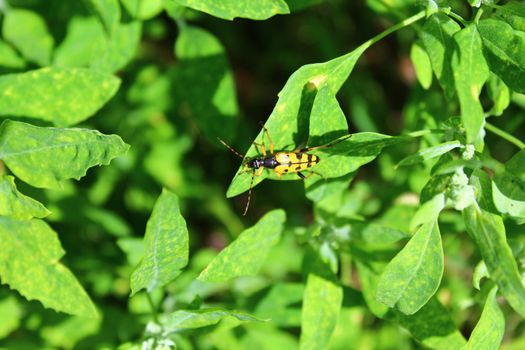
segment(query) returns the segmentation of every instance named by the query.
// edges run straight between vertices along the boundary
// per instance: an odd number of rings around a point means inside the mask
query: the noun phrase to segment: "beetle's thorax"
[[[260,157],[252,159],[247,162],[247,165],[249,168],[258,169],[261,167],[272,169],[276,167],[278,164],[275,158],[275,156],[271,155],[273,156],[264,157]]]

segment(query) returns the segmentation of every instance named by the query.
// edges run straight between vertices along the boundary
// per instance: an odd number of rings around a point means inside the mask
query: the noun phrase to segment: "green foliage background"
[[[525,6],[523,1],[471,0],[82,0],[0,0],[0,349],[332,349],[520,349],[525,347],[524,227],[525,219]],[[249,158],[258,155],[253,142],[263,140],[260,122],[266,125],[278,151],[322,145],[352,132],[352,137],[333,147],[315,151],[321,160],[314,175],[303,182],[295,175],[278,179],[270,170],[255,178],[250,211],[242,217],[251,175],[242,172],[242,161],[216,141],[219,136]]]

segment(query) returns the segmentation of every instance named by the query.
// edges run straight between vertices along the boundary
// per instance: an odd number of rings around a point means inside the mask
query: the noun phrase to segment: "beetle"
[[[252,175],[249,190],[248,197],[243,216],[247,213],[250,203],[252,189],[255,176],[260,176],[265,169],[273,170],[276,175],[280,177],[284,174],[297,174],[300,179],[304,180],[314,174],[324,177],[322,175],[310,169],[312,167],[319,163],[320,159],[318,156],[307,152],[317,149],[329,148],[351,137],[353,135],[346,135],[330,143],[324,145],[300,149],[291,152],[285,151],[279,151],[274,153],[274,145],[272,140],[266,127],[261,123],[264,133],[268,139],[269,143],[269,155],[267,152],[264,141],[264,134],[261,144],[254,142],[255,147],[262,155],[251,158],[246,158],[220,138],[217,139],[233,153],[243,159],[243,164],[247,167],[240,173],[248,172],[252,172]],[[309,176],[305,176],[302,172],[309,172]]]

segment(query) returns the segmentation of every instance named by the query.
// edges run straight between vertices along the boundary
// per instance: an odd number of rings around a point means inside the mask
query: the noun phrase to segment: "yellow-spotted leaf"
[[[499,307],[496,297],[497,295],[497,287],[493,287],[487,296],[484,308],[480,318],[477,324],[471,334],[467,344],[462,350],[490,350],[499,348],[505,331],[505,319],[503,313]]]
[[[24,195],[17,190],[14,177],[10,176],[0,176],[0,216],[9,216],[16,219],[23,220],[27,220],[34,217],[39,218],[43,218],[51,213],[39,202],[31,198]]]
[[[306,65],[302,67],[290,76],[284,87],[280,92],[278,101],[265,125],[268,130],[277,150],[284,150],[291,151],[305,144],[308,140],[309,118],[317,92],[327,88],[324,93],[327,101],[333,98],[351,72],[361,54],[370,46],[371,42],[367,42],[351,52],[328,62]],[[241,173],[244,167],[241,166],[227,191],[227,197],[233,197],[249,189],[251,176],[245,173]],[[259,183],[267,177],[277,179],[276,175],[266,170],[262,176],[256,177],[253,186]],[[253,144],[245,155],[249,158],[258,155],[257,148]],[[298,176],[281,176],[285,180],[291,180],[298,179]],[[262,129],[255,141],[260,143],[264,134]],[[335,131],[341,130],[337,125]]]
[[[185,220],[180,212],[179,201],[177,196],[173,193],[166,190],[163,190],[154,207],[150,218],[147,224],[144,240],[144,255],[141,261],[131,275],[131,294],[134,294],[142,289],[146,289],[149,292],[158,287],[162,287],[178,276],[183,268],[187,265],[189,253],[189,242],[188,233]]]
[[[385,269],[382,275],[377,288],[377,300],[390,307],[397,309],[406,315],[414,314],[425,305],[438,289],[444,269],[444,262],[443,249],[438,225],[435,221],[422,225],[407,244],[392,260]]]
[[[97,317],[97,312],[93,303],[82,287],[71,272],[63,265],[59,261],[64,254],[56,233],[42,220],[34,219],[27,221],[20,221],[8,217],[0,216],[0,274],[0,281],[16,290],[29,300],[38,300],[46,307],[62,312],[89,317]]]
[[[257,224],[242,232],[235,241],[221,251],[208,265],[201,273],[198,278],[199,280],[213,282],[226,281],[236,277],[256,275],[265,261],[270,249],[277,243],[280,238],[283,229],[285,218],[285,212],[282,210],[273,210],[260,219]]]
[[[161,317],[161,322],[163,325],[164,332],[168,334],[184,330],[191,329],[200,328],[214,325],[225,319],[233,318],[241,322],[253,321],[258,322],[262,322],[266,321],[246,313],[234,311],[230,311],[216,308],[208,308],[210,309],[192,310],[179,310],[169,314],[163,314]]]
[[[300,346],[300,350],[317,349],[325,349],[327,348],[337,323],[342,304],[343,296],[343,287],[330,279],[324,278],[311,272],[308,276],[303,300],[301,329]]]
[[[59,126],[67,126],[79,123],[92,115],[104,105],[117,91],[121,80],[111,75],[86,69],[74,68],[44,68],[38,70],[17,74],[11,74],[0,76],[0,115],[27,117],[44,120]]]
[[[482,88],[489,76],[489,69],[483,55],[482,48],[482,40],[475,25],[469,25],[454,35],[454,39],[457,45],[457,50],[454,51],[452,59],[452,65],[455,84],[460,104],[462,122],[466,132],[468,143],[474,144],[477,140],[483,125],[484,119],[484,112],[479,97]]]
[[[180,5],[204,12],[216,17],[222,18],[228,20],[232,20],[237,17],[258,20],[263,20],[278,14],[286,14],[290,12],[287,4],[284,0],[260,0],[256,1],[250,0],[222,0],[218,1],[214,0],[171,0]]]
[[[498,285],[499,289],[514,310],[525,318],[525,288],[523,285],[516,261],[513,256],[511,249],[507,242],[505,228],[501,217],[478,207],[476,203],[463,210],[463,215],[467,231],[476,244],[485,263],[491,279]]]
[[[516,30],[510,25],[502,20],[489,18],[480,21],[478,27],[483,43],[484,53],[491,70],[503,80],[507,86],[516,91],[521,93],[525,93],[525,35],[523,31]]]
[[[32,186],[46,188],[55,188],[60,187],[63,180],[74,178],[78,179],[85,175],[88,168],[98,165],[108,165],[112,159],[125,153],[129,147],[118,135],[105,135],[95,130],[75,128],[51,128],[39,127],[20,122],[5,120],[0,127],[0,158],[11,171],[19,178]]]
[[[453,20],[449,17],[442,13],[436,13],[427,20],[423,28],[422,34],[422,40],[431,62],[433,71],[449,99],[454,96],[454,79],[451,65],[452,55],[456,47],[454,42],[453,35],[460,30],[460,26]]]

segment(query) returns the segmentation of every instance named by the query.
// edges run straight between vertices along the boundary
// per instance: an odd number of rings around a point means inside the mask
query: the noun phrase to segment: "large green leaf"
[[[150,292],[157,287],[162,287],[171,281],[180,274],[182,268],[186,266],[188,262],[189,252],[189,241],[186,223],[180,212],[178,196],[166,190],[163,190],[154,207],[150,218],[147,224],[144,240],[144,254],[143,258],[131,275],[131,296],[143,288]]]
[[[9,216],[21,220],[26,220],[34,217],[41,218],[45,217],[51,213],[39,202],[31,198],[24,195],[17,190],[14,177],[10,176],[0,176],[0,216]]]
[[[482,88],[489,75],[489,70],[482,52],[482,42],[476,26],[472,24],[466,27],[454,35],[454,39],[458,49],[453,53],[452,64],[455,84],[460,104],[462,121],[466,131],[467,138],[467,142],[473,144],[477,140],[484,122],[484,112],[480,102],[479,97]]]
[[[444,266],[444,260],[443,251],[439,229],[436,221],[423,224],[407,244],[386,267],[382,275],[377,288],[377,299],[392,308],[394,307],[406,315],[414,314],[435,294],[440,284]]]
[[[218,39],[210,33],[200,28],[185,25],[180,28],[180,32],[175,45],[175,54],[179,60],[173,73],[172,80],[176,108],[184,116],[193,120],[209,139],[215,142],[217,137],[228,139],[235,132],[238,110],[234,80],[222,45]]]
[[[490,350],[499,348],[505,331],[505,319],[503,313],[499,307],[496,297],[497,287],[493,287],[487,296],[484,308],[480,318],[476,326],[472,332],[466,346],[461,349],[463,350]]]
[[[289,13],[288,6],[284,0],[260,0],[256,1],[250,0],[222,0],[219,2],[215,0],[172,0],[181,5],[195,9],[223,19],[232,20],[237,17],[246,18],[257,20],[263,20],[278,14],[285,14]]]
[[[423,42],[432,64],[432,68],[441,85],[445,91],[447,97],[451,98],[455,94],[454,89],[454,79],[451,65],[452,55],[455,49],[455,43],[452,35],[460,30],[460,26],[454,21],[443,13],[436,13],[427,20],[424,26],[421,34]]]
[[[79,129],[43,128],[20,122],[5,120],[0,127],[0,158],[13,173],[22,180],[36,187],[60,187],[62,181],[67,179],[74,178],[78,179],[86,174],[87,169],[96,165],[108,165],[112,159],[125,153],[129,147],[118,135],[104,135],[95,130]]]
[[[370,266],[359,261],[357,265],[360,278],[363,295],[366,302],[371,311],[378,317],[397,323],[410,332],[415,339],[430,348],[444,350],[460,348],[467,343],[455,325],[451,316],[443,305],[434,297],[429,300],[419,311],[412,315],[406,315],[395,310],[389,309],[383,304],[377,302],[377,287],[380,277],[379,273],[382,269],[381,263]]]
[[[282,232],[285,219],[285,212],[282,210],[273,210],[260,219],[257,224],[242,232],[235,241],[221,251],[208,265],[200,274],[198,279],[211,282],[226,281],[236,277],[254,275],[258,272],[265,261],[269,251],[278,241]]]
[[[2,29],[4,39],[13,44],[22,54],[26,59],[35,63],[41,66],[49,65],[54,44],[54,40],[49,32],[46,24],[42,17],[36,13],[28,10],[18,9],[12,9],[6,11]]]
[[[525,318],[525,289],[522,283],[516,262],[512,254],[511,249],[507,243],[503,221],[500,216],[493,214],[478,207],[475,204],[463,210],[463,215],[467,231],[475,242],[487,267],[491,278],[499,287],[502,293],[514,310]]]
[[[223,309],[209,308],[211,309],[191,310],[179,310],[169,314],[163,314],[160,319],[161,323],[162,323],[164,332],[168,334],[171,333],[189,329],[200,328],[214,325],[227,318],[234,318],[240,321],[246,322],[247,321],[253,321],[260,322],[264,321],[249,314],[241,312],[224,310]]]
[[[91,300],[74,276],[64,265],[60,264],[59,260],[64,254],[56,233],[43,221],[36,219],[25,221],[19,221],[6,217],[0,216],[0,274],[2,283],[7,284],[12,288],[17,290],[29,300],[38,300],[46,307],[66,313],[91,317],[97,317],[97,312]]]
[[[337,323],[341,307],[343,296],[343,288],[332,280],[324,278],[311,272],[308,276],[304,296],[302,310],[301,335],[300,340],[300,349],[304,350],[309,349],[323,349],[327,348]]]
[[[330,102],[330,95],[334,96],[347,78],[361,54],[370,46],[369,41],[347,54],[327,62],[302,66],[299,70],[292,74],[279,94],[279,99],[265,125],[268,130],[277,150],[292,150],[298,148],[307,141],[309,133],[309,120],[316,93],[324,87],[329,89],[330,94],[322,99],[334,108],[334,104]],[[245,166],[241,166],[233,179],[227,192],[227,197],[232,197],[249,189],[251,175],[242,172]],[[277,179],[276,175],[267,170],[263,175],[255,178],[253,186],[255,186],[267,177]],[[257,148],[253,144],[245,155],[249,158],[258,155]],[[255,140],[260,143],[265,132],[261,131]],[[300,179],[296,176],[282,176],[282,179]],[[337,146],[343,146],[342,142]],[[324,176],[325,174],[319,171]]]
[[[58,126],[69,126],[83,121],[100,109],[117,91],[121,81],[114,76],[86,69],[44,68],[39,70],[18,74],[8,74],[0,77],[0,115],[28,117],[49,121]]]
[[[483,40],[484,51],[487,62],[491,70],[496,74],[512,89],[525,94],[525,32],[515,30],[508,24],[501,20],[489,18],[479,21],[478,28]]]

